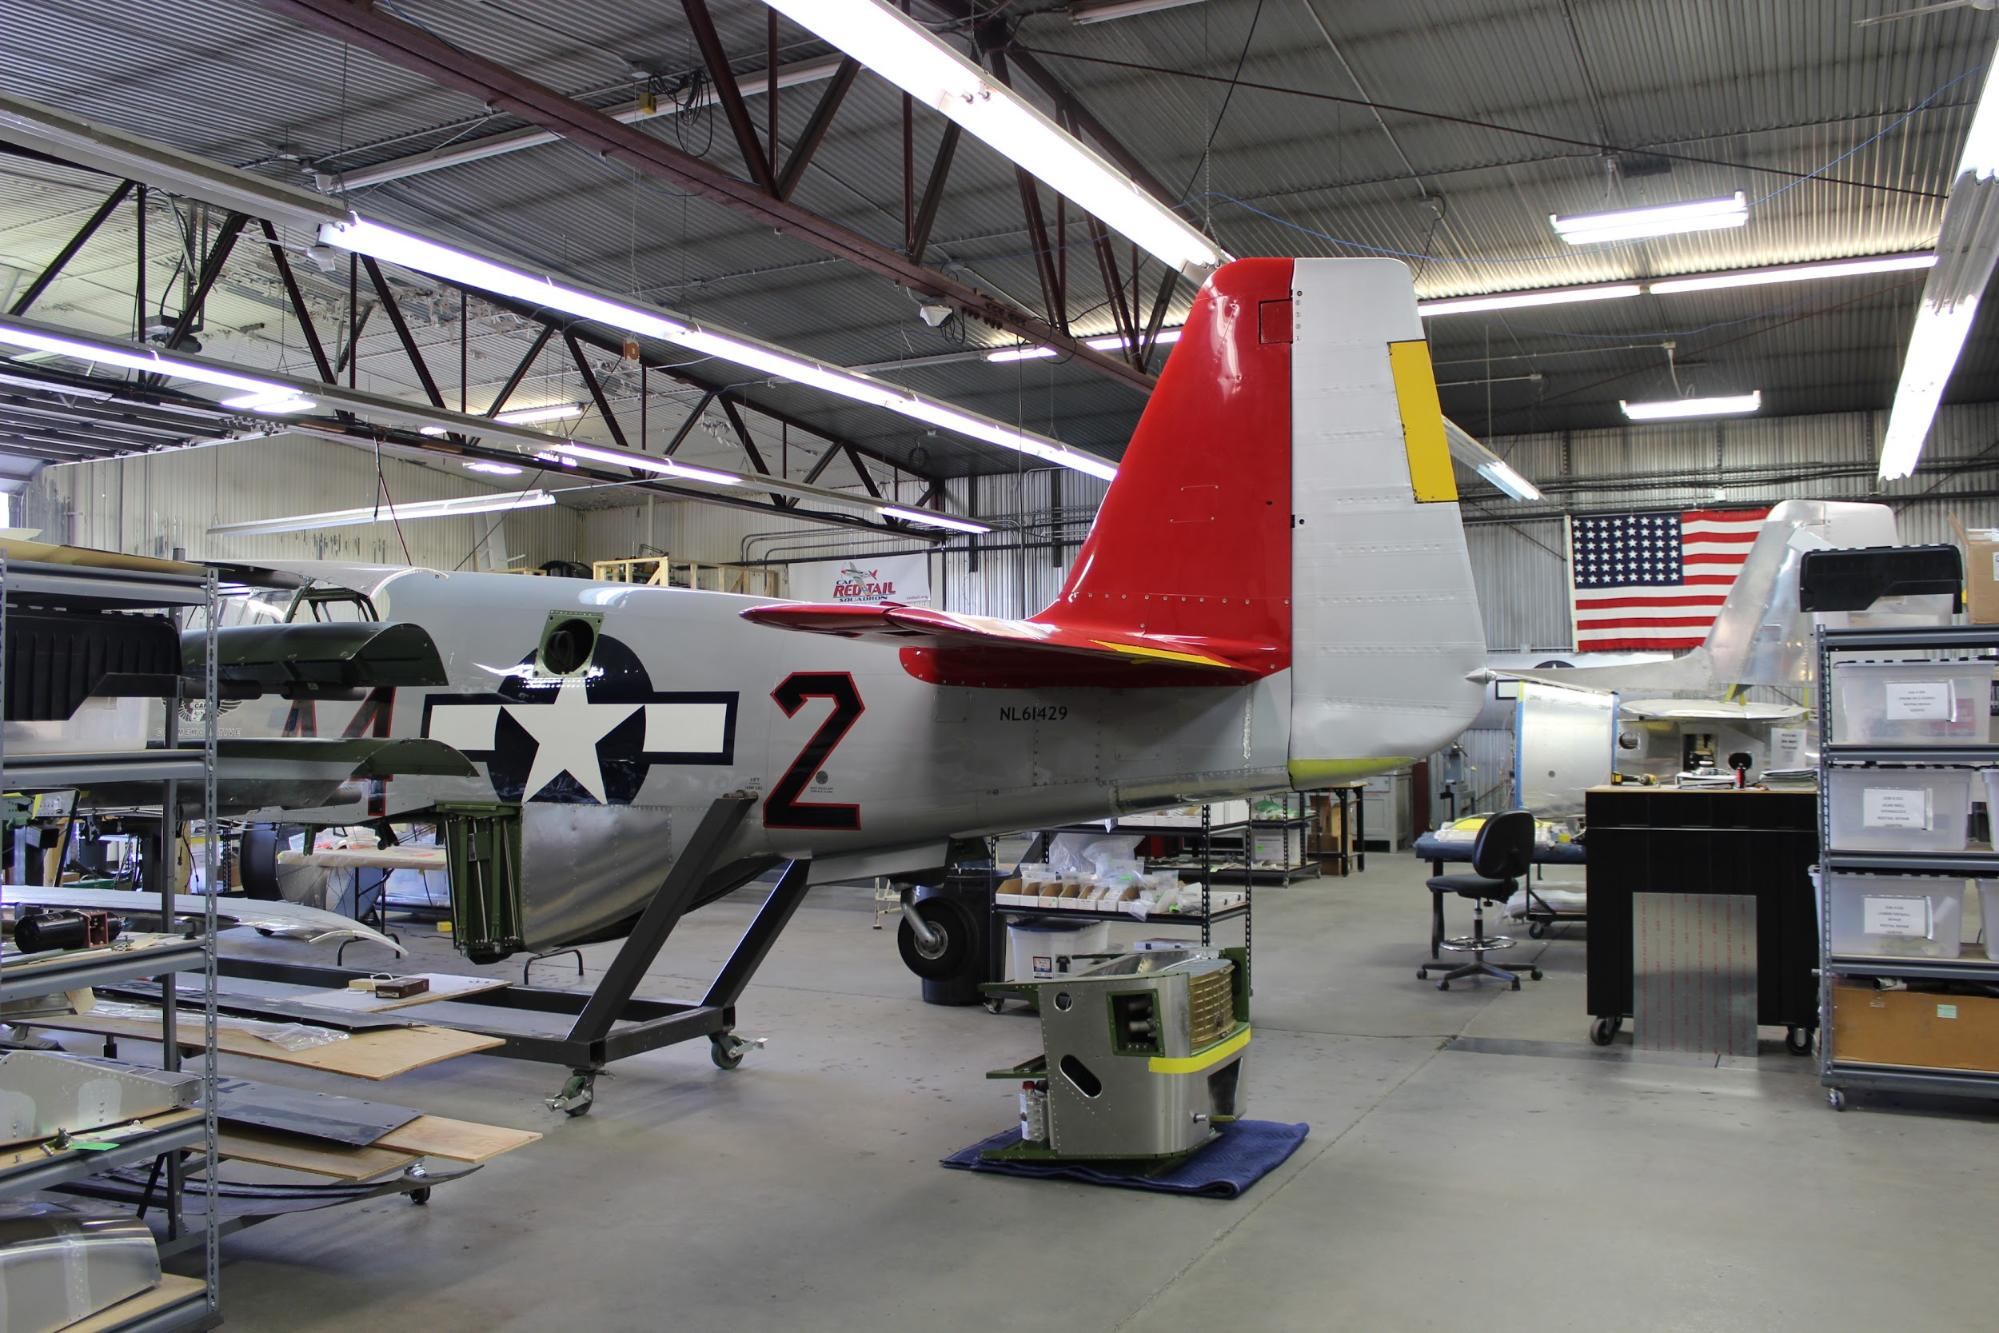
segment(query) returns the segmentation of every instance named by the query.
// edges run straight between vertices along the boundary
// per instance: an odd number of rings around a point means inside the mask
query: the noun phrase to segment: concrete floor
[[[559,1071],[485,1056],[466,1058],[357,1091],[444,1114],[542,1130],[547,1138],[439,1191],[428,1208],[390,1201],[283,1219],[227,1240],[222,1291],[230,1326],[261,1330],[745,1330],[1063,1327],[1074,1329],[1750,1329],[1987,1326],[1990,1204],[1999,1175],[1989,1120],[1959,1107],[1867,1103],[1843,1115],[1829,1111],[1807,1060],[1787,1056],[1771,1031],[1758,1058],[1722,1062],[1587,1045],[1581,933],[1522,946],[1548,973],[1516,994],[1493,982],[1440,992],[1413,976],[1425,950],[1428,902],[1413,857],[1374,855],[1365,875],[1258,891],[1256,1035],[1248,1068],[1250,1114],[1312,1125],[1295,1157],[1238,1201],[1224,1202],[945,1172],[936,1159],[1011,1122],[1010,1093],[980,1075],[1037,1049],[1032,1018],[922,1005],[863,889],[815,891],[740,1006],[744,1031],[770,1039],[733,1074],[712,1068],[703,1042],[620,1064],[588,1117],[566,1120],[541,1106]],[[695,992],[754,907],[734,898],[689,918],[647,992]],[[418,940],[426,964],[465,971],[438,939]]]

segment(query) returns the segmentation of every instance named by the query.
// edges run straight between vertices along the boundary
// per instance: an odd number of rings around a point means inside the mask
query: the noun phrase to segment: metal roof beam
[[[967,316],[1028,341],[1051,347],[1072,360],[1140,390],[1149,391],[1154,379],[1125,361],[1084,345],[1031,314],[774,194],[494,62],[456,48],[435,35],[398,20],[364,0],[263,0],[264,5],[318,30],[516,115],[592,150],[885,277],[911,290],[953,306]]]

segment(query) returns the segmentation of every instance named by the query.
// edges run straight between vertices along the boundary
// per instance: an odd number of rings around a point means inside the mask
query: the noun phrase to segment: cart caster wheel
[[[1438,983],[1437,988],[1441,991],[1450,991],[1450,981],[1444,980]]]
[[[1610,1020],[1599,1018],[1592,1025],[1590,1032],[1590,1041],[1597,1046],[1608,1046],[1612,1043],[1618,1027]]]
[[[430,1200],[433,1188],[428,1186],[408,1192],[411,1204],[418,1206],[427,1205]]]
[[[1835,1088],[1828,1090],[1827,1096],[1829,1105],[1835,1112],[1843,1112],[1847,1106],[1847,1099],[1843,1090]]]
[[[1530,970],[1530,978],[1534,980],[1539,981],[1543,979],[1543,971],[1537,967]]]
[[[1549,931],[1545,923],[1536,921],[1530,923],[1528,933],[1531,939],[1539,940],[1545,937]]]
[[[594,1071],[579,1070],[574,1072],[556,1096],[546,1099],[546,1105],[552,1110],[560,1111],[571,1117],[578,1117],[588,1113],[594,1102],[594,1084],[596,1075]]]
[[[711,1059],[717,1068],[726,1071],[739,1067],[751,1043],[730,1032],[711,1037]]]
[[[997,1015],[1003,1011],[1005,1002],[1002,997],[989,997],[982,1001],[984,1009],[990,1014]]]
[[[1787,1029],[1786,1048],[1792,1055],[1805,1056],[1811,1054],[1813,1046],[1813,1031],[1808,1028],[1794,1026]]]

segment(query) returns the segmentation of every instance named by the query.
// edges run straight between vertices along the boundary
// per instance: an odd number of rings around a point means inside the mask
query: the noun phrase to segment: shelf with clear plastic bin
[[[1181,921],[1193,924],[1223,920],[1246,911],[1246,894],[1210,888],[1203,895],[1198,884],[1183,884],[1178,873],[1172,869],[1150,870],[1117,882],[1105,883],[1100,877],[1051,871],[1044,865],[1022,864],[1017,877],[1019,891],[1007,892],[1002,884],[993,895],[993,909],[1012,915],[1095,920],[1128,919],[1149,922]]]
[[[1943,747],[1982,747],[1991,743],[1991,698],[1996,658],[1989,657],[1876,661],[1841,656],[1832,662],[1832,687],[1828,691],[1830,738],[1833,747],[1858,746],[1902,747],[1925,751]]]

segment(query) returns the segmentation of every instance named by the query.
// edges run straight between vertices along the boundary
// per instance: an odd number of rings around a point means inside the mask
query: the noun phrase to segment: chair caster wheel
[[[1419,980],[1427,980],[1427,968],[1419,968],[1416,974]]]
[[[1437,988],[1441,991],[1449,991],[1450,987],[1450,983],[1447,979],[1439,982]]]
[[[1539,981],[1543,979],[1543,972],[1539,968],[1535,968],[1530,971],[1530,978],[1534,980]]]

